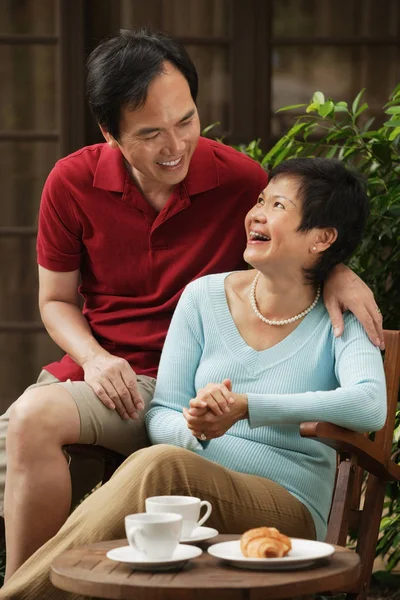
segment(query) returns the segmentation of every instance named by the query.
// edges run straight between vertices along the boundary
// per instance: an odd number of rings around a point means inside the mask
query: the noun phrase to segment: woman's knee
[[[157,464],[160,462],[163,463],[167,460],[168,461],[180,461],[189,457],[193,457],[197,456],[192,452],[186,449],[172,445],[166,444],[157,444],[139,451],[140,452],[145,452],[148,459]]]
[[[160,445],[149,448],[147,456],[148,464],[145,477],[145,486],[152,495],[167,495],[176,494],[191,495],[196,471],[199,468],[195,466],[201,459],[194,453],[188,450],[169,445]]]
[[[162,495],[180,492],[190,494],[190,483],[196,470],[195,464],[199,459],[196,454],[185,449],[170,445],[160,444],[139,450],[126,460],[115,475],[122,471],[132,477],[132,480],[136,480],[139,487],[138,491],[145,496],[154,495]]]
[[[120,469],[123,467],[125,468],[137,463],[139,461],[145,464],[150,464],[156,468],[160,465],[165,465],[165,462],[171,463],[172,462],[180,462],[184,458],[196,455],[188,450],[175,446],[167,444],[157,444],[138,450],[126,459]]]

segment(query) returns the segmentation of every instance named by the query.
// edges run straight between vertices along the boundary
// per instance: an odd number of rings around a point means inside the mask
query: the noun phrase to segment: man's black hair
[[[149,85],[155,77],[163,72],[163,63],[168,60],[187,80],[192,98],[196,102],[198,87],[198,78],[196,69],[186,50],[179,42],[164,34],[147,28],[133,30],[121,30],[115,35],[107,39],[98,45],[89,56],[87,63],[87,95],[91,110],[98,123],[118,141],[121,112],[121,108],[126,107],[131,110],[141,107],[145,104]]]
[[[366,181],[362,175],[345,167],[342,162],[336,159],[318,158],[294,158],[283,162],[272,170],[269,175],[269,181],[284,176],[296,178],[298,185],[298,196],[302,203],[302,217],[298,231],[307,232],[314,228],[322,228],[331,227],[336,229],[338,234],[337,239],[327,250],[320,254],[320,258],[313,268],[306,270],[306,275],[309,280],[315,283],[324,281],[333,267],[349,258],[361,241],[369,212],[369,201],[367,193]]]

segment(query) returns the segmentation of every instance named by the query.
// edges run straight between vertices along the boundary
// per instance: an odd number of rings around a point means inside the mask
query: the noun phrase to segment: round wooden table
[[[201,556],[187,563],[184,567],[177,570],[164,572],[144,572],[133,570],[128,564],[112,561],[106,557],[106,552],[113,548],[128,544],[124,539],[98,543],[66,551],[53,562],[51,569],[51,582],[58,588],[84,596],[112,599],[128,600],[258,600],[302,597],[326,591],[342,591],[350,587],[358,579],[360,570],[360,558],[355,552],[339,547],[331,559],[317,564],[311,568],[289,571],[264,571],[244,570],[227,566],[206,552],[207,547],[213,543],[237,539],[238,535],[220,535],[212,540],[197,545],[205,550]]]

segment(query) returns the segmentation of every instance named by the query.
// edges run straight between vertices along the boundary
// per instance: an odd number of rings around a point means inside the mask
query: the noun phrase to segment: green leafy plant
[[[259,162],[268,170],[285,160],[295,157],[314,156],[334,157],[363,173],[367,180],[371,204],[371,211],[363,241],[349,262],[349,266],[363,278],[373,291],[384,316],[384,326],[389,329],[399,328],[400,270],[400,83],[392,93],[382,110],[386,119],[380,127],[374,128],[374,117],[368,117],[368,104],[363,101],[364,90],[360,91],[350,106],[347,102],[326,98],[321,91],[315,92],[310,103],[287,106],[277,112],[300,110],[293,125],[267,153],[262,151],[260,138],[237,148]],[[384,516],[381,521],[380,538],[377,547],[377,555],[385,557],[389,572],[400,562],[400,487],[396,482],[388,485]],[[396,419],[393,447],[393,459],[400,464],[400,407],[399,403]]]
[[[400,83],[383,109],[388,118],[379,129],[371,129],[374,119],[366,119],[367,103],[361,103],[364,89],[358,94],[351,106],[342,101],[337,102],[325,98],[323,92],[315,92],[309,105],[295,105],[282,108],[278,112],[304,108],[303,112],[284,136],[266,153],[261,150],[259,138],[246,145],[238,148],[259,162],[268,170],[286,159],[297,156],[322,156],[339,158],[349,166],[361,171],[366,176],[371,202],[371,213],[362,244],[352,258],[349,264],[367,283],[373,290],[384,315],[386,328],[398,328],[399,309],[395,291],[399,294],[400,285]]]

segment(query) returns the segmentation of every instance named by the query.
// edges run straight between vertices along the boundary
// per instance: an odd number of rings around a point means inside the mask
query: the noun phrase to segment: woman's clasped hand
[[[220,384],[209,383],[205,388],[199,390],[196,397],[190,400],[189,405],[189,409],[183,407],[183,414],[187,422],[188,427],[195,437],[201,438],[202,434],[208,440],[219,437],[225,434],[238,420],[245,419],[247,415],[247,398],[245,394],[237,394],[232,392],[232,384],[230,380],[226,379]]]

